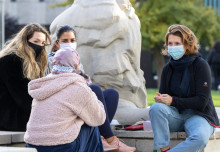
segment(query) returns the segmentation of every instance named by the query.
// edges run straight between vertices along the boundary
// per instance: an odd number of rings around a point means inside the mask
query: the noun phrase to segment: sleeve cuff
[[[176,97],[172,96],[172,100],[170,104],[170,105],[176,107],[174,106],[175,102],[175,98]]]
[[[173,103],[173,96],[170,104],[170,107]]]

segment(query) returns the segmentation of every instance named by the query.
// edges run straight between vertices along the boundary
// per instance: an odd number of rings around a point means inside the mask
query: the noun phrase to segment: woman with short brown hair
[[[163,152],[169,151],[170,152],[197,152],[204,149],[210,137],[213,133],[215,127],[220,127],[214,105],[211,96],[211,75],[209,65],[198,53],[199,46],[195,35],[190,29],[183,25],[171,25],[168,29],[165,39],[165,48],[162,53],[165,55],[171,56],[170,60],[164,67],[162,72],[160,88],[155,98],[154,96],[155,102],[151,107],[149,113],[152,125],[154,136],[154,147],[159,149]],[[180,131],[185,131],[187,135],[187,139],[171,149],[170,148],[170,132],[178,132]]]
[[[198,41],[196,37],[192,31],[190,29],[183,25],[175,25],[177,24],[173,25],[169,27],[165,37],[165,49],[162,51],[163,55],[167,55],[169,56],[168,52],[167,52],[169,44],[168,43],[168,38],[170,35],[174,35],[180,37],[182,40],[183,45],[184,43],[185,51],[186,49],[185,55],[194,54],[198,53],[199,47]]]

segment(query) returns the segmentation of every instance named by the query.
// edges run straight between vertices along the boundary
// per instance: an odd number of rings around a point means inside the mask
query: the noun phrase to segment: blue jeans
[[[78,136],[73,142],[61,145],[49,146],[40,146],[29,144],[27,142],[26,147],[29,147],[36,148],[38,152],[104,152],[103,147],[101,140],[100,135],[98,128],[99,127],[91,127],[85,124],[81,127],[81,128],[80,132]]]
[[[152,127],[154,135],[154,147],[157,148],[162,148],[170,145],[170,132],[176,132],[185,131],[187,135],[187,136],[186,140],[180,143],[176,146],[172,148],[169,152],[199,152],[199,151],[204,149],[210,137],[213,133],[214,131],[214,127],[210,125],[206,119],[200,116],[195,114],[194,110],[190,109],[186,109],[180,112],[175,107],[164,105],[166,104],[160,103],[154,103],[151,107],[149,111]]]
[[[99,129],[100,133],[105,139],[114,136],[113,132],[112,132],[110,124],[116,112],[118,104],[119,96],[118,92],[116,90],[112,89],[107,89],[103,91],[102,90],[99,85],[93,84],[89,85],[89,86],[96,95],[99,100],[103,103],[105,109],[106,115],[106,119],[103,125],[99,126]]]

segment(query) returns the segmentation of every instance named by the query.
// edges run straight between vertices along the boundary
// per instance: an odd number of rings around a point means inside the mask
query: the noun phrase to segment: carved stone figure
[[[56,31],[60,26],[65,25],[73,26],[77,33],[77,40],[78,46],[77,50],[79,53],[81,58],[81,62],[84,66],[85,72],[91,76],[92,82],[99,85],[104,89],[113,88],[119,91],[120,99],[115,118],[119,121],[120,124],[132,124],[142,119],[148,119],[148,113],[146,95],[145,81],[143,76],[143,72],[140,68],[141,35],[140,30],[140,22],[133,8],[128,0],[75,0],[71,7],[70,7],[58,16],[55,19],[51,24],[50,29],[52,36],[52,40],[56,40]]]

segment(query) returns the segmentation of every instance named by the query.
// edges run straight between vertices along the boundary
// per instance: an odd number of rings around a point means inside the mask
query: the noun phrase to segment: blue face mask
[[[185,54],[183,45],[178,45],[180,46],[168,46],[168,54],[172,56],[171,57],[175,60],[177,60],[181,58],[181,56],[182,58],[184,54]]]

